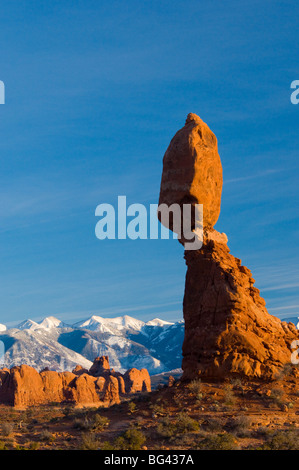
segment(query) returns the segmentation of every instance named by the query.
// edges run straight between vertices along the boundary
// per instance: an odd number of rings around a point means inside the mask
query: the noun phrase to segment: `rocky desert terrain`
[[[297,373],[286,368],[279,378],[269,383],[236,379],[218,383],[196,380],[186,383],[169,381],[169,385],[152,392],[139,392],[122,398],[121,402],[108,407],[79,407],[74,404],[49,403],[45,405],[31,406],[21,410],[5,405],[0,405],[0,449],[33,450],[70,450],[74,449],[91,450],[189,450],[235,450],[233,449],[292,450],[299,450],[299,403],[298,382]]]

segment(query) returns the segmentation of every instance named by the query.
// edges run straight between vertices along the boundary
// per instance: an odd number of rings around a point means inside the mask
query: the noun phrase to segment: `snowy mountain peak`
[[[52,316],[48,317],[39,322],[36,322],[30,319],[28,319],[15,326],[16,329],[21,330],[32,330],[32,331],[40,329],[62,328],[62,327],[66,326],[63,322],[56,318]]]
[[[161,326],[172,325],[175,323],[165,321],[158,318],[154,318],[156,319],[151,320],[146,323],[147,326]]]
[[[38,322],[28,319],[13,328],[6,330],[0,328],[0,340],[5,344],[5,354],[4,361],[5,367],[12,367],[16,365],[27,364],[41,371],[45,366],[57,371],[72,370],[77,363],[86,369],[90,368],[95,357],[106,355],[109,356],[111,367],[121,372],[133,367],[138,369],[147,368],[150,374],[162,372],[180,367],[181,363],[181,349],[184,333],[184,324],[177,323],[173,324],[156,318],[147,323],[127,315],[110,318],[105,318],[95,315],[74,325],[68,325],[51,316],[43,319]]]
[[[28,320],[25,320],[16,326],[15,327],[16,329],[21,330],[34,330],[39,328],[40,327],[38,323],[30,319],[26,319]]]
[[[114,330],[132,329],[138,331],[146,324],[142,321],[126,315],[113,318],[105,318],[98,316],[93,315],[89,318],[81,322],[77,322],[74,326],[78,328],[82,328],[87,329],[93,331],[105,331],[110,332]]]
[[[40,322],[39,321],[39,326],[42,328],[48,329],[53,328],[58,328],[64,326],[63,322],[60,320],[52,316],[48,317],[47,317]]]
[[[6,325],[2,324],[0,324],[0,331],[2,331],[2,332],[7,330],[7,329]]]

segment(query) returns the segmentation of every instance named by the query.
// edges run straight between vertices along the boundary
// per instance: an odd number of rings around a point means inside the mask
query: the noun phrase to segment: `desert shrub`
[[[188,388],[192,394],[195,398],[200,399],[202,398],[202,395],[201,390],[202,384],[200,379],[197,379],[192,381],[188,384]]]
[[[236,398],[232,389],[232,386],[230,385],[226,385],[224,388],[224,401],[225,405],[232,405],[235,403],[236,399]]]
[[[264,450],[299,450],[299,430],[290,430],[288,431],[275,431],[272,435],[268,437],[267,441],[262,448]]]
[[[166,411],[163,405],[158,403],[156,403],[150,406],[150,407],[153,413],[153,414],[162,416],[166,414]]]
[[[174,446],[179,449],[184,450],[189,449],[187,448],[194,449],[198,440],[198,435],[193,433],[185,433],[187,434],[180,435],[172,438],[171,441],[171,445]]]
[[[198,449],[203,450],[237,450],[239,447],[237,443],[234,435],[228,433],[224,433],[226,434],[211,435],[202,440],[199,444]]]
[[[96,414],[93,419],[92,422],[92,429],[95,431],[100,432],[104,430],[104,428],[108,426],[110,422],[110,420],[106,417],[104,417],[98,414]]]
[[[39,436],[39,438],[43,441],[51,441],[55,440],[55,437],[49,430],[45,429],[43,430],[42,430]]]
[[[39,450],[40,446],[40,443],[38,442],[30,442],[28,446],[30,450]]]
[[[98,450],[100,447],[100,443],[95,434],[91,434],[90,433],[86,434],[83,434],[82,437],[80,448],[82,450]]]
[[[279,400],[279,402],[282,398],[283,394],[283,390],[278,388],[273,388],[271,391],[271,393],[270,398],[271,398],[275,401]]]
[[[223,427],[220,420],[219,420],[215,418],[208,418],[202,425],[202,426],[205,431],[212,432],[217,432],[222,431]]]
[[[111,450],[140,450],[143,445],[146,441],[146,438],[144,434],[139,430],[135,428],[130,428],[114,440],[113,447],[113,449],[108,449]],[[106,450],[108,450],[107,447]]]
[[[172,421],[167,415],[165,418],[161,419],[157,427],[157,431],[160,436],[168,438],[190,432],[198,431],[200,426],[198,422],[190,417],[184,413],[179,413],[176,418]]]
[[[198,431],[199,429],[199,423],[195,420],[190,417],[186,414],[182,413],[179,413],[176,419],[176,424],[177,432],[182,434],[188,432]]]
[[[105,427],[109,425],[109,419],[98,414],[95,414],[90,417],[89,418],[87,414],[86,416],[82,418],[76,418],[74,421],[73,425],[75,429],[79,429],[83,431],[95,431],[102,432]]]
[[[7,444],[2,441],[0,441],[0,450],[8,450],[7,446],[5,445]]]
[[[248,431],[251,425],[251,421],[247,416],[243,415],[241,415],[227,422],[227,426],[231,432],[232,432],[240,436],[244,436]]]
[[[131,400],[128,404],[128,410],[130,414],[134,414],[132,413],[136,412],[137,408],[136,404],[132,401]]]
[[[84,418],[75,418],[73,422],[73,426],[76,430],[77,429],[84,431],[90,431],[92,428],[92,424],[91,420],[86,417]]]
[[[162,437],[168,438],[174,436],[176,433],[176,426],[175,421],[170,419],[168,415],[160,420],[158,424],[157,429],[158,434]]]
[[[279,380],[283,380],[284,378],[292,373],[294,367],[291,363],[287,363],[282,367],[277,376],[278,381]]]
[[[1,427],[1,434],[6,437],[7,437],[13,433],[14,427],[12,423],[3,423]]]
[[[282,399],[284,393],[282,389],[277,388],[273,388],[271,391],[270,399],[280,408],[282,408],[284,404]]]

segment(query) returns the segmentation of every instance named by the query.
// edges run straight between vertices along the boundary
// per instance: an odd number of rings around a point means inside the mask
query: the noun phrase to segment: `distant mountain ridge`
[[[26,364],[40,370],[46,367],[52,370],[62,371],[71,370],[78,364],[89,369],[95,357],[104,355],[108,355],[112,367],[116,370],[122,372],[132,367],[148,369],[150,374],[157,374],[181,367],[181,354],[184,331],[184,322],[171,323],[157,318],[147,322],[126,315],[113,318],[106,318],[94,315],[89,318],[69,325],[54,317],[50,316],[38,322],[28,319],[14,326],[6,329],[5,325],[0,325],[0,340],[5,344],[5,352],[4,359],[0,359],[2,366],[11,367],[17,365]]]

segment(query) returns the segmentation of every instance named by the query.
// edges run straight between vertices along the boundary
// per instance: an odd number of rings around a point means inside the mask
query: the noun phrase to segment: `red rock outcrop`
[[[139,370],[133,369],[125,376],[110,369],[108,357],[106,356],[102,358],[96,358],[93,365],[88,372],[80,366],[76,367],[73,372],[64,372],[60,373],[48,370],[44,370],[40,373],[30,366],[24,365],[7,369],[0,369],[0,402],[18,407],[23,407],[48,403],[53,402],[61,403],[66,402],[71,402],[77,405],[97,405],[107,406],[120,401],[120,395],[150,390],[150,377],[145,369]],[[127,377],[127,383],[128,393],[126,390],[124,377]]]
[[[139,370],[135,368],[127,370],[123,377],[124,378],[125,388],[126,393],[131,394],[139,392],[151,391],[151,382],[149,374],[147,369],[143,369]]]
[[[99,376],[103,376],[107,374],[110,374],[110,367],[109,360],[108,356],[102,356],[94,359],[93,365],[91,367],[89,371],[90,374],[96,377]]]
[[[183,309],[185,322],[185,337],[183,347],[183,378],[188,380],[201,376],[213,379],[222,379],[235,375],[253,378],[274,379],[280,369],[291,360],[291,342],[299,337],[296,327],[292,323],[286,324],[267,312],[264,300],[254,286],[254,280],[249,269],[242,265],[240,260],[230,255],[225,234],[218,233],[213,227],[218,218],[220,210],[222,182],[222,174],[220,158],[217,151],[217,139],[205,123],[196,115],[189,113],[185,126],[174,136],[164,156],[162,177],[159,203],[170,205],[185,202],[203,204],[203,219],[204,234],[202,247],[193,251],[184,250],[187,269]],[[180,242],[185,244],[184,238]]]
[[[84,374],[88,374],[89,372],[88,370],[84,368],[80,365],[77,365],[72,371],[72,373],[78,376]]]
[[[204,244],[201,250],[193,251],[185,251],[187,270],[184,300],[183,306],[185,322],[185,337],[183,347],[183,362],[184,378],[191,379],[201,375],[210,378],[225,378],[231,375],[238,375],[253,378],[274,379],[282,365],[291,362],[291,343],[294,339],[298,339],[298,331],[292,323],[288,324],[269,314],[266,309],[264,300],[260,295],[258,289],[254,287],[254,280],[249,269],[241,265],[241,261],[230,254],[226,243],[220,243],[206,233]]]
[[[180,205],[188,203],[192,203],[203,204],[203,214],[205,227],[210,228],[217,222],[220,212],[222,185],[223,181],[222,174],[222,167],[217,146],[217,138],[205,123],[194,112],[187,115],[185,126],[177,132],[171,141],[163,159],[163,170],[160,191],[159,204],[165,204],[169,206],[176,203]]]
[[[119,398],[119,383],[117,378],[111,375],[106,379],[103,394],[103,400],[104,402],[117,403],[120,401]]]

